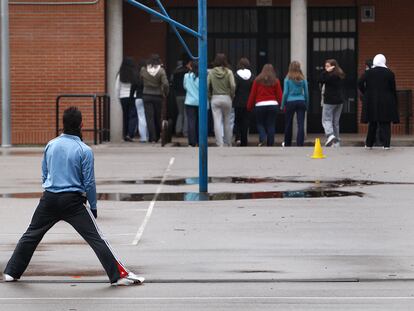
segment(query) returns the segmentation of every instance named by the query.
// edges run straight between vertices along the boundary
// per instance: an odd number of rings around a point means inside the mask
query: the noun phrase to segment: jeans
[[[156,142],[160,139],[161,127],[161,113],[163,100],[162,96],[152,95],[144,95],[143,97],[147,126],[149,134],[148,142]]]
[[[125,139],[126,136],[133,138],[135,135],[137,124],[137,115],[136,108],[132,99],[128,98],[120,98],[123,114],[123,138]]]
[[[304,146],[304,121],[306,109],[305,101],[291,101],[286,103],[285,126],[285,139],[284,137],[285,146],[291,146],[292,142],[292,127],[294,114],[296,113],[297,123],[298,128],[297,133],[296,142],[297,146]]]
[[[343,106],[342,104],[336,105],[323,104],[322,117],[322,124],[325,132],[326,138],[333,134],[339,141],[339,122]]]
[[[211,101],[212,112],[214,121],[214,129],[216,140],[217,146],[231,146],[232,134],[231,119],[230,121],[232,106],[232,101],[230,95],[213,95]],[[224,142],[223,138],[222,129],[224,129]]]
[[[176,121],[175,133],[178,134],[183,134],[185,137],[187,134],[187,117],[185,111],[185,106],[184,102],[185,100],[185,96],[176,96],[176,101],[178,113]]]
[[[145,110],[144,106],[143,99],[139,98],[137,98],[135,102],[137,112],[138,122],[138,130],[140,137],[140,141],[145,143],[148,139],[147,122],[146,124]]]
[[[390,147],[391,137],[391,123],[389,122],[370,122],[368,128],[368,130],[366,140],[366,146],[371,148],[374,144],[376,139],[377,129],[379,127],[380,139],[383,143],[384,148],[385,147]]]
[[[259,139],[261,144],[266,143],[267,146],[273,146],[274,144],[275,127],[277,112],[278,109],[276,105],[268,105],[266,106],[261,106],[255,107],[256,120],[257,124],[257,128],[259,132]]]
[[[28,228],[19,241],[10,260],[7,265],[4,272],[17,279],[21,277],[29,263],[35,250],[45,234],[58,222],[62,220],[70,224],[92,248],[99,259],[107,274],[111,283],[116,282],[120,277],[121,269],[126,270],[118,260],[107,240],[103,237],[89,208],[85,206],[86,200],[80,193],[75,192],[57,193],[53,193],[45,191],[35,211],[30,224]]]
[[[188,133],[188,141],[189,145],[195,147],[198,143],[198,115],[199,111],[198,106],[185,105],[185,109],[187,117]]]
[[[240,140],[241,142],[241,146],[247,146],[248,142],[249,119],[250,113],[247,111],[246,107],[235,107],[235,124],[236,140]]]

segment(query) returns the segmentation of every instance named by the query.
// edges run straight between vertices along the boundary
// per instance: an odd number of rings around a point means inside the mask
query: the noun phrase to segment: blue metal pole
[[[198,38],[199,60],[199,192],[208,192],[208,156],[207,125],[208,121],[207,112],[207,0],[198,0],[198,32],[201,36]]]

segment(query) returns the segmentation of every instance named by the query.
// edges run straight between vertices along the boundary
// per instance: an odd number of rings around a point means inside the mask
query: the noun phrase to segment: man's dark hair
[[[81,112],[77,107],[73,106],[66,109],[63,114],[63,119],[64,133],[67,134],[71,135],[75,135],[81,138],[81,130],[82,116]]]

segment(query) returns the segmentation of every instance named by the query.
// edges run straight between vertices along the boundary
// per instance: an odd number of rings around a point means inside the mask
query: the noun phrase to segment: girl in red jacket
[[[259,146],[263,146],[266,142],[266,146],[272,146],[274,143],[275,125],[278,106],[282,100],[282,91],[280,82],[276,76],[275,70],[271,64],[266,64],[253,83],[247,106],[248,112],[255,108],[257,126],[259,133]]]

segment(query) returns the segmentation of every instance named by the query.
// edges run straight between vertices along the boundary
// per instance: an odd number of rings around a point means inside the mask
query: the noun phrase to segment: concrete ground
[[[94,146],[98,193],[106,193],[98,203],[99,213],[98,223],[120,257],[129,268],[147,279],[145,285],[129,288],[111,288],[99,263],[92,251],[67,224],[59,223],[45,236],[21,281],[12,284],[0,282],[0,310],[211,310],[411,310],[414,305],[414,211],[411,206],[414,183],[413,149],[405,147],[395,147],[388,151],[377,148],[369,150],[359,147],[325,148],[326,160],[311,160],[313,147],[297,148],[209,148],[209,174],[213,179],[208,189],[212,193],[251,193],[256,199],[200,201],[158,201],[155,193],[184,193],[183,197],[191,199],[191,194],[198,191],[197,184],[170,182],[198,176],[198,148],[180,148],[134,143]],[[4,269],[17,241],[28,225],[40,192],[40,165],[42,148],[11,148],[0,152],[0,269]],[[329,189],[359,194],[346,197],[288,197],[287,193],[301,194],[310,191],[326,194]],[[118,201],[128,193],[146,193],[145,201]],[[269,191],[285,194],[271,199],[260,199]],[[227,177],[245,177],[242,183],[231,182]]]

